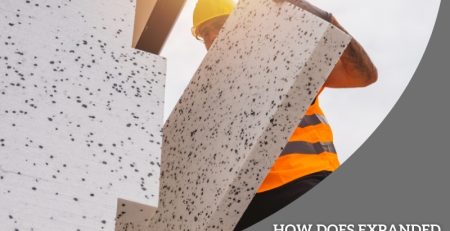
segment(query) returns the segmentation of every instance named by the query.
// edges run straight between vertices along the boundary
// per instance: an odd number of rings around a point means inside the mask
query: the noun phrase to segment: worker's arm
[[[353,38],[332,71],[324,85],[327,87],[336,88],[364,87],[373,83],[377,80],[377,70],[367,54],[359,43]],[[329,22],[348,34],[349,34],[337,21],[330,13],[326,12],[304,0],[274,0],[272,1],[280,3],[286,1],[287,1]]]
[[[364,87],[370,85],[376,81],[378,76],[376,68],[363,48],[353,37],[352,39],[339,60],[332,71],[325,84],[326,87],[337,88],[360,87]],[[348,33],[337,21],[334,17],[331,17],[331,23],[345,32]]]

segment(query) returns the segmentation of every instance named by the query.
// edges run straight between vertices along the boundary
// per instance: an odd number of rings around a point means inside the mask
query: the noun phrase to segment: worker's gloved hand
[[[332,14],[325,11],[313,5],[306,1],[302,0],[272,0],[277,3],[281,3],[286,1],[303,9],[325,20],[329,22],[333,21],[332,20]]]

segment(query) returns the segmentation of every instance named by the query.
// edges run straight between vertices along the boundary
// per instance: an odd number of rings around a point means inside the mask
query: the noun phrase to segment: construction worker
[[[235,230],[242,230],[259,221],[282,208],[296,199],[312,188],[339,167],[339,161],[333,143],[333,137],[332,132],[319,105],[319,99],[316,97],[303,118],[288,141],[287,145],[276,160],[260,187],[236,226]],[[323,87],[340,88],[361,87],[368,86],[377,80],[377,70],[364,50],[356,40],[352,40],[335,66]],[[203,41],[207,49],[209,49],[229,15],[235,7],[233,0],[198,0],[193,16],[193,26],[192,31],[195,37]],[[333,24],[345,32],[344,29],[332,15],[302,0],[296,0],[296,5]],[[284,0],[272,0],[279,3]]]

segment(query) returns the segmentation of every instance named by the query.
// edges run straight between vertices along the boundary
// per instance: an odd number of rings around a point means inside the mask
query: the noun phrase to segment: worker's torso
[[[320,171],[333,171],[338,168],[339,164],[338,158],[333,143],[333,137],[331,129],[326,120],[318,102],[318,96],[310,106],[299,124],[292,135],[289,139],[287,144],[277,159],[263,182],[257,192],[262,192],[276,188],[301,177]]]

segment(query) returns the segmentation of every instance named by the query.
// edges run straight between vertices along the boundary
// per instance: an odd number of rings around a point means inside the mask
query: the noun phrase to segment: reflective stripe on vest
[[[285,147],[281,153],[280,156],[296,153],[309,154],[319,154],[324,152],[335,153],[336,153],[336,151],[332,142],[321,142],[311,143],[303,141],[297,141],[293,142],[289,142]]]
[[[318,98],[315,99],[306,112],[306,113],[289,139],[288,142],[261,185],[257,192],[259,193],[279,187],[291,181],[310,174],[321,171],[333,171],[338,168],[339,164],[335,148],[333,143],[332,132],[319,105]]]
[[[298,126],[302,128],[313,125],[316,125],[321,123],[326,124],[328,124],[326,118],[322,115],[316,114],[312,114],[314,115],[305,115]]]

